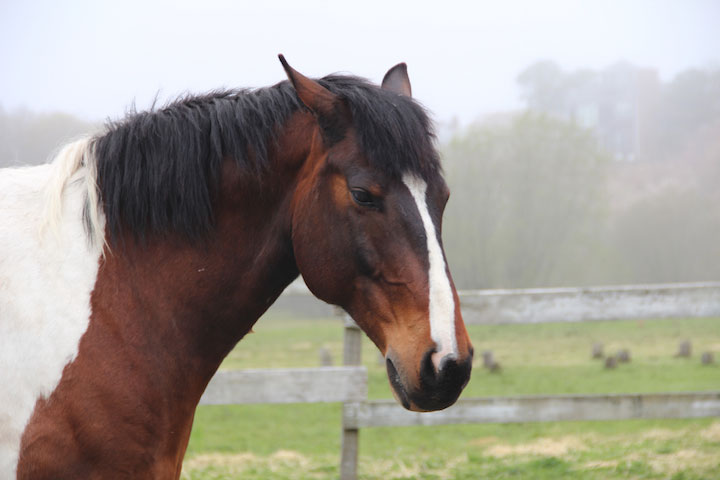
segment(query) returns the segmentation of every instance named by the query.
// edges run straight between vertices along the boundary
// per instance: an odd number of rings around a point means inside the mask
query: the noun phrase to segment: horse
[[[434,411],[453,405],[470,378],[473,352],[442,246],[441,220],[449,192],[443,176],[428,113],[413,97],[405,63],[390,69],[379,86],[357,76],[335,74],[314,80],[297,72],[279,55],[288,80],[260,89],[219,90],[197,96],[189,95],[145,112],[131,111],[94,136],[82,138],[63,147],[50,164],[2,170],[0,178],[0,477],[22,479],[179,478],[196,407],[205,388],[222,361],[280,294],[300,274],[315,297],[345,309],[384,355],[391,391],[402,406],[413,411]]]

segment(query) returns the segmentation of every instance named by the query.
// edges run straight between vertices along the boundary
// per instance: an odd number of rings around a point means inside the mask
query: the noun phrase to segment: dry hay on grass
[[[233,471],[234,474],[236,470],[241,471],[252,465],[256,464],[260,461],[260,457],[252,453],[225,454],[219,453],[206,453],[189,458],[184,461],[183,469],[184,471],[201,469],[211,467],[223,467]]]
[[[445,458],[442,463],[432,466],[422,462],[414,462],[398,459],[375,459],[369,462],[361,462],[359,468],[360,477],[386,480],[416,478],[429,475],[440,480],[449,480],[454,478],[453,472],[459,465],[468,464],[468,458],[466,454],[458,456]]]
[[[286,450],[280,450],[270,455],[262,456],[247,452],[234,454],[216,453],[199,454],[185,460],[183,467],[183,478],[189,478],[189,472],[208,469],[220,469],[230,475],[241,475],[246,471],[258,469],[275,473],[284,472],[290,470],[307,472],[316,467],[324,465],[323,461],[312,460],[298,452]],[[320,459],[330,461],[330,459]]]
[[[671,474],[690,469],[695,470],[708,471],[717,467],[720,460],[717,452],[704,452],[699,450],[687,448],[663,455],[651,454],[646,459],[647,463],[656,471],[662,473]]]
[[[639,437],[644,440],[655,440],[662,441],[675,439],[680,438],[688,434],[688,429],[677,429],[673,430],[669,429],[654,428],[644,431]]]
[[[312,350],[313,348],[313,343],[308,341],[305,341],[301,342],[297,342],[290,345],[290,350],[297,351],[301,351]]]
[[[587,450],[586,444],[578,436],[566,436],[559,438],[550,438],[544,437],[530,443],[513,445],[505,444],[497,445],[487,448],[484,453],[487,455],[500,458],[510,456],[526,456],[531,455],[561,457],[565,456],[572,452]]]
[[[595,469],[614,468],[618,466],[619,462],[618,460],[598,460],[594,461],[590,461],[583,464],[583,468],[590,470]]]
[[[622,463],[643,462],[650,466],[657,474],[673,474],[684,471],[707,472],[716,470],[719,462],[718,454],[714,451],[704,451],[692,448],[684,448],[673,452],[660,454],[652,450],[646,450],[635,452],[623,457],[617,461],[617,464]]]
[[[629,464],[636,462],[647,463],[657,474],[673,474],[688,470],[699,471],[704,471],[711,470],[718,465],[718,456],[714,453],[703,452],[695,449],[687,448],[673,452],[662,454],[649,450],[635,452],[614,460],[600,460],[590,461],[583,464],[583,468],[590,469],[615,468],[624,463]]]
[[[715,422],[705,429],[701,430],[700,435],[704,439],[708,441],[715,442],[720,442],[720,422]]]
[[[483,451],[484,455],[500,459],[504,462],[513,462],[524,457],[543,456],[570,459],[578,452],[592,453],[595,448],[609,445],[622,447],[624,452],[631,451],[628,455],[606,452],[599,458],[581,463],[582,468],[589,470],[615,468],[624,463],[643,462],[659,474],[671,475],[682,471],[705,472],[716,471],[720,462],[720,456],[715,450],[704,447],[694,448],[696,444],[686,445],[668,453],[659,453],[656,447],[664,442],[687,439],[701,439],[707,442],[720,442],[720,421],[716,421],[702,430],[654,428],[632,434],[618,435],[603,435],[592,433],[577,435],[568,435],[557,438],[543,437],[529,443],[515,444],[504,444],[495,436],[478,437],[470,441],[470,445]],[[300,479],[327,478],[323,470],[337,462],[336,455],[314,456],[309,457],[295,451],[281,450],[271,455],[263,456],[250,453],[225,454],[217,453],[200,454],[185,460],[182,479],[189,479],[191,471],[200,472],[204,470],[220,471],[232,477],[243,478],[250,472],[262,471],[274,478]],[[423,459],[393,458],[360,462],[360,475],[365,478],[386,480],[414,478],[430,475],[439,480],[450,480],[455,470],[468,464],[468,454],[445,458],[440,462],[427,462]]]
[[[281,450],[271,455],[262,456],[251,453],[225,454],[218,453],[200,454],[185,460],[181,479],[186,480],[192,478],[192,474],[209,471],[233,478],[244,478],[251,474],[253,479],[266,474],[269,478],[279,478],[297,480],[328,478],[326,467],[338,461],[336,456],[315,457],[309,458],[295,451]],[[421,459],[417,461],[405,459],[376,459],[359,463],[360,477],[387,480],[415,478],[429,475],[440,480],[452,480],[454,468],[468,463],[467,454],[446,458],[435,464],[429,464]]]
[[[274,471],[288,467],[301,469],[302,470],[308,470],[312,463],[308,458],[297,452],[286,450],[281,450],[272,454],[269,458],[269,463],[270,469]]]
[[[712,449],[696,448],[685,446],[666,453],[660,453],[654,447],[637,449],[643,441],[660,442],[682,439],[690,439],[699,437],[706,441],[713,442],[720,442],[720,422],[715,422],[698,432],[690,429],[650,429],[636,436],[619,435],[605,438],[607,442],[623,446],[637,450],[620,458],[589,461],[583,464],[583,468],[590,469],[615,468],[622,463],[643,462],[650,466],[656,473],[670,475],[685,471],[702,472],[713,472],[720,468],[720,455]]]
[[[482,437],[476,438],[470,441],[470,445],[480,447],[485,447],[499,442],[501,440],[495,436],[489,436],[487,437]]]

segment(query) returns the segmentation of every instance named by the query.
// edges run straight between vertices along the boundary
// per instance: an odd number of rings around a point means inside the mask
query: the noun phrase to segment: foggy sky
[[[293,67],[312,77],[339,71],[350,72],[378,82],[389,67],[401,61],[407,61],[415,95],[443,122],[457,116],[464,124],[485,113],[519,107],[515,76],[533,61],[550,58],[565,68],[603,68],[619,60],[657,68],[665,80],[685,68],[720,66],[720,2],[683,0],[611,1],[388,1],[212,1],[180,0],[160,2],[129,0],[122,2],[0,0],[0,106],[12,110],[23,106],[38,111],[65,111],[89,120],[119,117],[134,99],[139,109],[148,107],[157,93],[161,102],[187,91],[198,93],[220,87],[268,86],[285,78],[276,54],[283,52]]]

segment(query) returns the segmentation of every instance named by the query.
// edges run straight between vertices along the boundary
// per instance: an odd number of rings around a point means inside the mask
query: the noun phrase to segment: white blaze
[[[429,316],[431,336],[436,345],[437,351],[432,357],[433,362],[438,369],[441,360],[448,355],[456,357],[458,351],[455,330],[455,303],[442,250],[439,243],[436,229],[429,212],[426,201],[426,183],[417,176],[405,173],[402,180],[409,190],[415,201],[426,233],[429,264],[428,280],[429,284]]]

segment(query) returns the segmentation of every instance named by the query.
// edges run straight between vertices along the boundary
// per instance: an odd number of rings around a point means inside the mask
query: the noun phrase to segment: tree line
[[[550,62],[540,62],[523,71],[518,78],[527,107],[522,111],[487,117],[458,132],[440,147],[452,195],[445,218],[444,236],[447,256],[457,284],[464,288],[502,288],[720,280],[720,70],[694,70],[683,72],[664,84],[645,70],[621,63],[602,71],[564,72]],[[654,85],[654,93],[641,90],[649,84]],[[632,138],[634,143],[622,144],[622,139]]]

